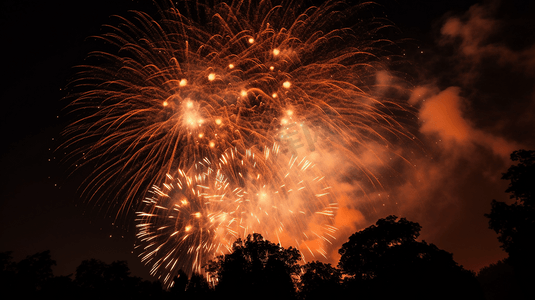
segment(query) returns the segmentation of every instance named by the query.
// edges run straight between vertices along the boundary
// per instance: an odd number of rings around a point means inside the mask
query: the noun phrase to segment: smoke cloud
[[[410,162],[395,165],[395,176],[380,179],[386,184],[374,193],[358,192],[359,188],[355,184],[337,187],[350,196],[341,199],[336,224],[340,229],[340,237],[332,251],[333,263],[337,264],[337,251],[352,233],[373,224],[379,218],[394,214],[419,223],[423,227],[420,238],[454,254],[454,259],[468,269],[477,270],[507,256],[500,248],[495,233],[488,228],[488,220],[483,214],[490,213],[490,200],[509,201],[508,195],[504,193],[508,183],[500,178],[512,163],[509,158],[512,152],[519,149],[534,149],[535,105],[535,40],[526,38],[533,35],[528,26],[533,20],[530,15],[509,12],[515,9],[514,4],[504,1],[491,1],[473,6],[463,13],[444,15],[432,51],[421,51],[429,54],[422,64],[419,85],[413,88],[408,102],[415,109],[418,122],[416,130],[418,136],[413,147],[404,147],[399,154]],[[369,160],[371,168],[380,167],[381,163],[392,161],[391,155],[374,146],[362,161]],[[378,87],[393,83],[392,79],[381,71],[376,78]]]

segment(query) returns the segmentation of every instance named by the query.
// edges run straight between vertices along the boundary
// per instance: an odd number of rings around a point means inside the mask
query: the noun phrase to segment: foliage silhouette
[[[46,283],[42,290],[43,298],[64,299],[74,299],[78,298],[78,290],[71,279],[71,275],[66,276],[56,276],[49,279]]]
[[[518,163],[510,167],[507,172],[503,174],[502,179],[511,181],[506,191],[515,202],[510,204],[493,200],[491,204],[491,213],[485,215],[489,220],[489,228],[495,231],[498,235],[498,239],[502,247],[509,255],[508,262],[514,269],[515,276],[519,284],[524,291],[525,297],[531,297],[534,291],[532,286],[535,281],[535,258],[533,254],[535,253],[535,151],[531,150],[518,150],[511,153],[511,160]]]
[[[387,218],[378,220],[376,224],[352,235],[339,251],[341,255],[339,267],[346,276],[344,284],[347,293],[355,293],[360,295],[364,298],[370,297],[382,299],[397,297],[416,299],[482,299],[483,295],[473,273],[464,269],[453,260],[452,254],[424,241],[420,242],[416,240],[419,235],[420,225],[402,218],[397,221],[397,216],[388,216]]]
[[[210,287],[208,282],[204,276],[200,274],[194,273],[190,278],[187,286],[186,293],[186,299],[208,299],[212,296],[212,291]]]
[[[494,264],[484,267],[478,272],[477,278],[484,292],[486,300],[513,299],[524,299],[519,289],[518,284],[514,277],[513,267],[507,262],[506,258]]]
[[[6,252],[0,252],[0,290],[5,293],[8,291],[12,290],[15,282],[15,275],[16,273],[15,268],[15,264],[12,260],[12,254],[11,250]]]
[[[299,290],[299,298],[305,300],[326,299],[330,297],[337,298],[342,296],[341,286],[341,271],[330,264],[324,263],[317,261],[313,261],[302,266],[302,273],[300,277]]]
[[[173,285],[170,290],[170,293],[174,296],[178,298],[180,297],[184,297],[185,293],[189,280],[187,275],[181,268],[173,280]]]
[[[476,277],[453,260],[452,254],[424,241],[417,241],[422,227],[417,223],[393,216],[389,216],[364,229],[353,234],[339,251],[341,255],[338,267],[317,261],[300,265],[301,255],[294,247],[286,249],[263,238],[260,234],[249,235],[245,240],[238,239],[234,242],[231,253],[217,257],[206,266],[206,277],[194,273],[189,279],[184,271],[179,272],[170,291],[165,291],[159,281],[151,282],[132,276],[126,262],[118,261],[108,264],[95,259],[83,261],[77,269],[73,280],[70,275],[54,277],[52,271],[55,261],[51,259],[49,251],[34,254],[17,263],[13,262],[10,252],[0,253],[0,267],[3,292],[16,294],[18,298],[93,299],[98,297],[128,299],[210,299],[218,297],[240,299],[258,298],[263,299],[297,299],[308,300],[345,297],[350,294],[362,299],[372,298],[377,299],[403,298],[418,299],[484,299],[478,280],[485,289],[488,299],[514,298],[521,299],[521,293],[514,288],[518,281],[512,278],[513,268],[508,263],[509,259],[482,269]],[[520,199],[530,199],[530,191],[523,190]]]
[[[72,299],[76,292],[75,287],[71,280],[70,276],[62,276],[54,277],[52,267],[57,264],[51,257],[50,251],[48,250],[30,255],[18,262],[13,262],[11,252],[6,252],[0,253],[0,288],[4,295],[18,299],[44,298],[52,296],[56,299]]]
[[[24,298],[26,297],[30,297],[43,290],[48,280],[53,279],[53,274],[52,267],[56,265],[56,261],[51,258],[50,251],[46,251],[40,252],[29,256],[14,265],[15,271],[14,278],[15,280],[13,288],[17,289],[20,296]]]
[[[535,181],[535,150],[519,150],[513,152],[511,155],[511,160],[515,162],[518,161],[519,163],[510,167],[507,173],[503,174],[502,179],[511,181],[506,192],[511,193],[510,198],[518,200],[527,206],[535,207],[535,189],[534,185]]]
[[[209,263],[206,269],[211,278],[217,283],[216,290],[223,297],[231,296],[235,298],[249,298],[261,292],[261,298],[294,298],[296,293],[295,286],[300,270],[299,262],[301,258],[299,251],[291,247],[287,249],[266,240],[259,234],[255,233],[244,240],[239,239],[233,244],[232,253],[220,256]]]
[[[88,299],[92,299],[99,297],[103,294],[110,298],[131,299],[137,299],[158,298],[163,295],[161,284],[144,281],[141,278],[130,276],[130,271],[126,261],[117,261],[107,264],[101,261],[93,259],[83,261],[77,268],[74,283],[78,286],[80,295]]]
[[[193,273],[189,279],[188,275],[181,269],[173,280],[173,284],[169,291],[169,299],[209,299],[214,296],[214,292],[209,283],[206,277],[201,274]]]
[[[350,236],[349,241],[345,243],[339,251],[341,257],[338,266],[344,273],[362,279],[371,279],[377,276],[377,272],[381,272],[380,269],[384,267],[381,261],[391,247],[415,241],[419,234],[421,227],[419,224],[408,221],[403,217],[396,223],[397,216],[388,216],[387,218],[378,220],[375,224],[365,229]]]

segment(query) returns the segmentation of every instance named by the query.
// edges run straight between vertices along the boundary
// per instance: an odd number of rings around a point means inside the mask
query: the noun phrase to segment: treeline
[[[108,264],[95,259],[83,261],[76,269],[74,276],[53,276],[52,267],[56,264],[48,251],[35,254],[14,264],[9,253],[1,253],[3,294],[26,299],[41,297],[92,299],[102,297],[118,299],[210,299],[216,297],[223,299],[324,299],[350,296],[359,299],[383,299],[408,295],[413,299],[483,299],[483,293],[473,272],[465,270],[454,261],[451,254],[423,241],[416,241],[421,227],[416,223],[390,216],[373,225],[352,235],[339,251],[341,257],[337,267],[317,261],[302,264],[300,251],[292,247],[284,248],[263,238],[260,234],[254,234],[234,242],[231,253],[217,257],[206,265],[206,275],[194,274],[189,277],[181,270],[169,290],[164,290],[160,282],[150,282],[131,275],[126,262],[119,261]]]
[[[10,252],[0,253],[0,285],[4,298],[23,299],[48,297],[70,299],[94,299],[98,298],[131,299],[211,299],[216,297],[222,299],[300,299],[304,300],[340,298],[365,299],[533,299],[535,282],[535,151],[519,150],[510,155],[517,164],[510,167],[502,178],[511,182],[507,191],[515,202],[511,204],[493,201],[489,219],[489,228],[497,232],[503,249],[509,254],[508,258],[481,269],[478,275],[465,269],[453,260],[452,254],[440,249],[432,244],[417,240],[422,227],[417,223],[391,216],[378,220],[374,225],[353,234],[339,250],[341,256],[337,266],[316,261],[302,264],[299,251],[291,247],[287,249],[264,239],[260,234],[249,235],[245,240],[238,239],[233,245],[231,253],[217,257],[208,263],[205,275],[195,274],[189,277],[182,271],[174,278],[173,285],[169,290],[165,290],[159,281],[151,282],[131,275],[126,262],[120,261],[109,264],[93,259],[84,261],[77,268],[73,276],[54,276],[52,270],[55,263],[48,250],[13,263]]]
[[[47,250],[27,257],[19,262],[12,262],[11,252],[0,253],[0,285],[3,299],[129,299],[164,299],[165,293],[160,282],[156,281],[152,282],[131,275],[126,261],[117,261],[109,264],[93,259],[84,261],[77,267],[74,275],[62,276],[53,276],[52,267],[57,263],[51,258],[50,251]]]
[[[252,295],[258,295],[267,299],[314,299],[345,298],[350,297],[356,299],[388,299],[400,297],[406,299],[484,299],[483,293],[474,273],[465,269],[454,261],[451,254],[423,241],[417,241],[421,227],[416,223],[390,216],[373,225],[352,235],[339,251],[341,257],[337,267],[317,261],[299,265],[300,253],[292,247],[285,249],[263,239],[258,233],[248,237],[244,241],[239,240],[234,244],[232,253],[218,257],[207,266],[208,275],[216,282],[215,289],[206,293],[224,297],[247,299]]]

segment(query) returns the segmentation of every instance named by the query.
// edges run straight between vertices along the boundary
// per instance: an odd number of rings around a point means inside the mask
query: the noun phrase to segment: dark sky
[[[505,257],[483,214],[489,212],[491,199],[506,201],[508,197],[504,192],[508,184],[499,179],[511,163],[508,158],[513,149],[535,149],[535,83],[535,6],[527,1],[385,1],[380,9],[397,27],[413,71],[411,104],[418,109],[418,129],[425,151],[412,158],[413,167],[403,170],[404,184],[395,185],[390,193],[398,203],[397,214],[422,224],[422,238],[454,254],[454,259],[468,269],[475,270]],[[148,269],[141,266],[133,249],[134,234],[127,225],[115,226],[113,219],[93,205],[84,203],[76,190],[83,174],[67,179],[65,168],[56,160],[60,132],[70,120],[61,116],[63,89],[72,74],[72,66],[80,64],[90,45],[84,38],[97,33],[110,14],[125,14],[127,10],[147,6],[136,1],[17,1],[5,0],[1,5],[2,56],[3,60],[1,127],[2,134],[0,196],[0,251],[14,251],[15,260],[48,248],[57,262],[56,275],[72,273],[83,259],[95,258],[110,262],[114,260],[127,260],[135,275],[147,277]],[[350,231],[368,226],[384,215],[370,215],[348,212],[353,224],[345,229],[348,237]]]

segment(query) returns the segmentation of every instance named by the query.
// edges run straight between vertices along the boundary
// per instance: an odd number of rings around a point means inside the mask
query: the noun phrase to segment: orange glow
[[[424,102],[420,111],[421,118],[427,121],[421,127],[421,132],[436,132],[446,139],[452,139],[461,142],[467,141],[470,126],[467,123],[461,116],[460,100],[455,89],[451,88],[444,91],[438,95]]]
[[[484,146],[490,149],[495,153],[507,159],[512,151],[522,147],[515,143],[493,135],[473,127],[463,116],[463,98],[459,95],[460,89],[455,87],[451,87],[425,100],[421,100],[420,118],[423,122],[420,131],[426,134],[433,134],[438,135],[440,141],[445,140],[444,147],[450,147],[461,144],[467,145],[476,144]],[[418,103],[415,99],[412,103]],[[453,140],[456,144],[451,143]]]

